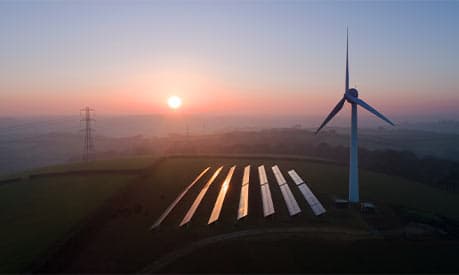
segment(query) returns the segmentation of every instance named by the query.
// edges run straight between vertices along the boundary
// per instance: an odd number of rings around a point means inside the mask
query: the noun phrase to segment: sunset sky
[[[210,2],[204,1],[102,1],[98,2],[70,1],[1,1],[0,6],[0,116],[45,115],[75,114],[86,105],[93,106],[101,114],[153,114],[170,112],[167,103],[168,96],[177,95],[183,99],[182,112],[188,113],[310,115],[326,115],[343,94],[344,80],[346,25],[350,32],[350,44],[351,86],[356,85],[362,98],[386,114],[414,116],[429,113],[459,115],[459,1],[385,2],[245,1]]]

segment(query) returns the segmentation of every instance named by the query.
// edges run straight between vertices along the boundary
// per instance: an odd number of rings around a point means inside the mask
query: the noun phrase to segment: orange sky
[[[0,44],[0,116],[45,115],[75,115],[83,107],[89,105],[102,114],[170,114],[166,99],[175,94],[183,99],[183,106],[178,112],[185,114],[257,114],[322,116],[327,114],[342,97],[344,84],[346,26],[349,27],[350,85],[357,86],[361,98],[388,116],[414,116],[428,113],[447,114],[454,119],[459,113],[459,54],[458,2],[400,2],[382,1],[378,2],[262,1],[228,1],[217,5],[210,2],[180,2],[173,4],[157,1],[141,1],[132,6],[127,2],[75,2],[70,5],[60,0],[40,3],[3,1],[0,5],[0,31],[5,39]]]

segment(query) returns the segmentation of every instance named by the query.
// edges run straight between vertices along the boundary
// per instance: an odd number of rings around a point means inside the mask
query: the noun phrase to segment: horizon
[[[141,135],[147,137],[165,137],[171,134],[188,134],[197,136],[201,135],[219,133],[227,133],[235,131],[259,131],[275,129],[297,128],[314,132],[322,121],[324,116],[280,115],[271,114],[271,116],[259,115],[234,115],[180,114],[171,115],[157,114],[125,115],[100,115],[96,114],[92,116],[95,120],[92,126],[98,136],[110,138],[120,138]],[[74,115],[50,116],[11,117],[0,117],[0,141],[12,141],[18,138],[35,137],[53,133],[72,134],[81,135],[82,125],[81,116],[73,114]],[[363,131],[381,129],[400,133],[413,130],[419,130],[432,133],[447,134],[458,134],[457,126],[459,120],[453,119],[427,119],[393,118],[398,123],[396,127],[391,127],[383,121],[370,116],[359,117],[359,128]],[[349,116],[345,111],[339,114],[328,124],[325,130],[338,130],[349,129],[350,125]],[[18,140],[18,145],[22,141]]]
[[[459,20],[455,16],[459,10],[459,2],[349,2],[220,2],[216,4],[204,1],[194,2],[159,2],[2,2],[0,27],[5,35],[0,47],[1,63],[0,87],[2,91],[0,116],[72,115],[87,104],[102,114],[117,115],[135,115],[172,114],[166,103],[169,96],[178,95],[184,100],[181,113],[193,115],[258,115],[324,117],[344,93],[345,46],[346,26],[349,27],[350,84],[358,88],[363,99],[389,117],[423,117],[427,112],[440,119],[452,119],[459,114],[458,67],[459,30],[455,27]],[[364,117],[370,114],[359,112]]]

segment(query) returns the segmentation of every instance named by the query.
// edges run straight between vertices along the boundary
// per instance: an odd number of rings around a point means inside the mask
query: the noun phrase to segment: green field
[[[106,160],[96,160],[89,162],[71,163],[73,164],[51,166],[34,170],[30,173],[42,173],[59,172],[81,170],[89,171],[94,170],[129,170],[144,169],[152,165],[156,161],[157,157],[147,156],[142,157],[128,158],[122,158]]]
[[[357,208],[339,209],[334,207],[333,199],[347,197],[347,167],[310,161],[254,158],[175,157],[162,160],[153,167],[154,160],[148,158],[137,160],[129,159],[112,161],[114,171],[128,167],[143,168],[142,177],[119,175],[63,176],[29,180],[0,187],[0,213],[2,246],[0,271],[23,271],[36,257],[40,257],[57,241],[65,239],[77,225],[83,229],[57,250],[38,271],[45,272],[134,272],[145,270],[182,272],[186,271],[207,272],[216,271],[220,272],[269,271],[260,267],[265,258],[269,264],[263,267],[282,272],[281,266],[273,260],[277,257],[292,264],[290,271],[376,271],[370,268],[402,256],[406,257],[407,263],[387,264],[384,271],[458,270],[454,263],[446,264],[457,241],[408,242],[398,235],[396,241],[384,241],[384,232],[399,229],[407,224],[401,213],[410,213],[411,217],[428,223],[441,217],[459,221],[459,195],[450,193],[396,177],[365,171],[360,171],[361,199],[375,203],[377,207],[376,215],[365,216]],[[328,211],[322,217],[315,217],[286,172],[294,168],[306,181]],[[279,166],[303,212],[295,217],[290,217],[270,168],[274,163]],[[276,212],[271,218],[263,218],[256,166],[264,164],[267,171]],[[147,230],[170,203],[202,170],[209,166],[213,168],[190,191],[166,219],[158,230],[152,231]],[[207,221],[224,177],[232,165],[237,165],[219,220],[216,224],[208,226]],[[243,166],[252,165],[249,199],[249,216],[236,223],[236,217]],[[199,191],[215,170],[222,165],[224,169],[211,186],[189,225],[184,228],[177,227]],[[178,254],[158,268],[157,261],[206,239],[245,231],[256,232],[260,235],[216,242],[203,247],[197,246],[191,253]],[[360,269],[352,269],[353,257],[363,257],[368,262]],[[314,257],[305,247],[319,251],[314,261],[305,264],[299,255]],[[302,232],[273,234],[263,230],[290,230],[296,228]],[[319,269],[327,254],[332,256],[325,269]],[[95,211],[109,197],[108,207]],[[47,171],[65,171],[65,167],[61,166]],[[110,170],[110,164],[96,164]],[[370,232],[375,228],[381,232],[376,235]],[[397,248],[398,254],[388,253]],[[435,261],[427,265],[429,257]],[[81,170],[74,166],[67,169]],[[83,230],[94,227],[98,230]],[[374,250],[366,254],[369,248]]]
[[[65,237],[67,233],[115,192],[132,180],[134,176],[112,175],[83,176],[64,176],[42,179],[25,180],[18,183],[0,186],[0,239],[0,272],[18,272],[30,265],[35,258],[44,254],[51,244]]]
[[[34,169],[29,171],[19,172],[11,174],[0,175],[0,180],[15,178],[27,178],[31,175],[38,174],[54,173],[58,173],[74,171],[81,171],[110,170],[114,171],[121,170],[137,170],[144,169],[154,164],[158,158],[150,156],[143,156],[139,157],[123,158],[104,160],[96,160],[88,162],[78,162],[67,164],[55,165]]]

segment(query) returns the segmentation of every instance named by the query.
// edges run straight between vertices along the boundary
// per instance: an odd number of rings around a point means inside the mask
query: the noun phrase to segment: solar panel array
[[[297,201],[279,167],[275,164],[272,168],[273,173],[278,185],[290,216],[298,215],[302,211]],[[299,190],[316,216],[320,215],[326,212],[323,206],[304,181],[294,169],[287,172]],[[264,165],[258,167],[259,180],[262,202],[263,216],[266,217],[275,214],[275,210],[268,179]],[[237,166],[232,166],[229,170],[221,186],[208,221],[208,225],[217,222],[219,219],[226,195],[230,187],[230,184]],[[180,223],[179,226],[187,225],[190,222],[213,182],[216,180],[223,168],[221,165],[212,175],[199,192],[195,199]],[[237,210],[237,221],[248,216],[249,200],[250,165],[244,168],[239,202],[239,206]],[[207,166],[195,179],[192,183],[187,186],[167,208],[164,212],[151,227],[150,229],[154,229],[160,226],[160,225],[188,192],[211,168]]]

